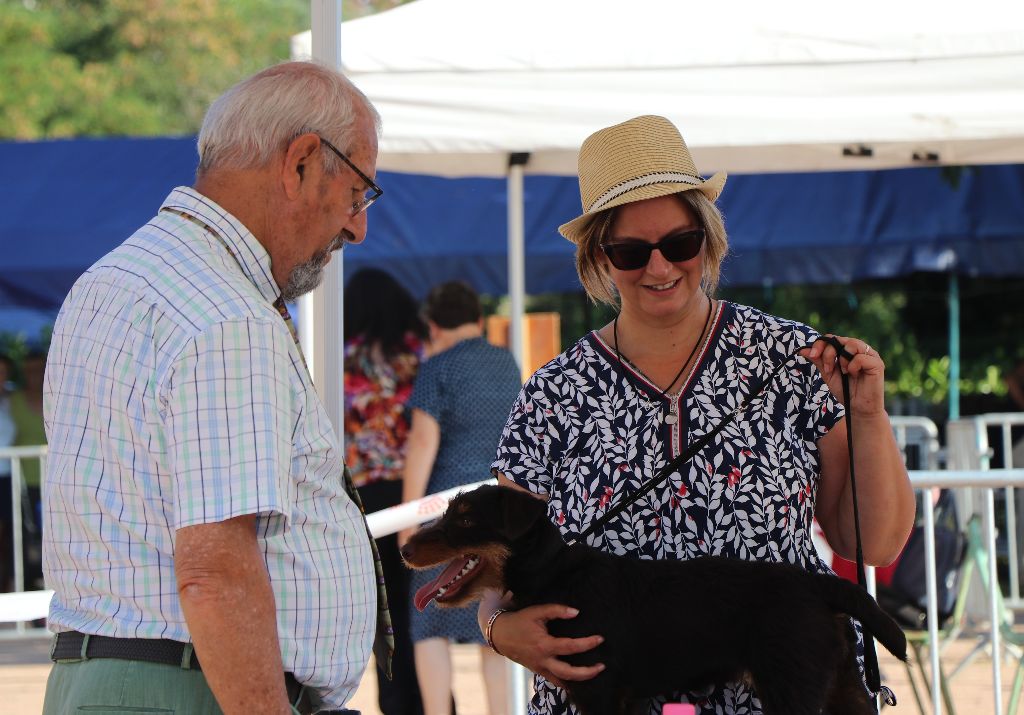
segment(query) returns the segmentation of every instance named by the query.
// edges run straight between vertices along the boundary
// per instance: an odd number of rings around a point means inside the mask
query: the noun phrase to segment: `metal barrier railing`
[[[1001,470],[1024,466],[1014,462],[1014,431],[1018,432],[1018,442],[1024,438],[1024,413],[991,413],[950,421],[947,426],[947,450],[950,469],[987,470],[994,469],[993,460],[997,451],[1002,455]],[[1000,495],[1003,506],[1009,575],[1009,592],[1006,604],[1011,608],[1018,610],[1024,609],[1024,600],[1021,595],[1021,553],[1019,541],[1024,537],[1018,518],[1018,495],[1013,486],[1005,486]],[[995,441],[989,438],[992,432],[996,435]],[[970,505],[963,513],[978,505]]]
[[[24,487],[23,460],[40,460],[40,473],[45,473],[47,446],[0,447],[0,460],[11,460],[11,478],[10,483],[12,512],[11,535],[13,559],[13,576],[15,592],[25,592],[24,533],[24,526],[21,506]],[[20,635],[26,633],[28,629],[26,621],[15,621],[15,632]],[[1,554],[0,558],[6,558],[6,554]]]
[[[1000,668],[1000,614],[996,557],[995,502],[995,489],[1024,486],[1024,469],[1000,469],[996,470],[951,471],[915,471],[910,473],[912,483],[916,489],[946,488],[979,490],[983,506],[982,514],[987,558],[989,592],[988,596],[989,640],[993,655],[992,677],[995,715],[1002,715],[1002,682]],[[929,633],[932,678],[931,689],[933,712],[937,715],[942,713],[940,657],[936,574],[935,561],[934,506],[930,498],[923,500],[926,564],[928,629]]]
[[[919,469],[936,470],[941,466],[942,456],[939,440],[939,431],[935,423],[930,418],[915,416],[890,416],[890,420],[897,443],[904,456],[908,469]]]

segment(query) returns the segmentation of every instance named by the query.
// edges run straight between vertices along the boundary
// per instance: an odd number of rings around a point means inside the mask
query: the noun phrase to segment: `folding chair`
[[[982,531],[980,518],[976,514],[968,521],[968,559],[976,563],[981,582],[987,593],[995,592],[999,621],[998,625],[1003,648],[1017,660],[1017,666],[1006,711],[1007,715],[1013,715],[1017,711],[1024,682],[1024,634],[1014,629],[1014,621],[1012,611],[1005,606],[1002,592],[998,583],[992,584],[989,577],[988,553]],[[957,670],[974,658],[991,640],[984,636],[957,669]],[[999,654],[993,654],[993,658],[999,658]]]
[[[930,650],[930,635],[926,622],[926,586],[927,560],[924,527],[919,523],[914,529],[890,576],[890,584],[878,584],[878,602],[903,628],[911,653],[905,665],[912,691],[922,715],[927,715],[924,701],[918,689],[914,674],[914,661],[926,691],[931,692],[929,675],[925,668],[926,652]],[[966,613],[968,589],[975,564],[969,557],[971,553],[966,544],[967,538],[958,521],[955,502],[951,492],[943,489],[935,503],[935,560],[939,617],[938,644],[939,651],[959,633]],[[940,671],[941,693],[948,713],[956,715],[947,682],[954,676]]]
[[[926,692],[930,694],[930,679],[925,666],[931,644],[930,630],[903,628],[912,655],[904,664],[910,685],[921,715],[928,715],[924,702],[918,689],[914,674],[915,662]],[[960,580],[953,611],[938,630],[940,652],[946,643],[954,639],[961,629],[963,624],[972,574],[977,565],[969,544],[960,569]],[[940,685],[945,711],[950,715],[955,715],[955,708],[949,688],[949,682],[953,674],[947,676],[940,657],[939,665]]]

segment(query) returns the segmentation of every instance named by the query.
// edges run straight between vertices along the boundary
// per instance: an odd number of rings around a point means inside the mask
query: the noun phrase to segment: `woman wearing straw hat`
[[[914,496],[884,408],[884,362],[863,340],[837,336],[852,359],[842,358],[809,327],[713,297],[728,242],[721,214],[714,202],[725,184],[725,174],[702,179],[677,128],[665,118],[645,115],[596,132],[580,147],[579,180],[584,213],[558,230],[575,245],[579,278],[592,299],[620,306],[618,316],[539,370],[524,387],[510,415],[492,467],[503,484],[540,494],[566,539],[576,538],[616,503],[629,497],[691,443],[708,434],[766,382],[765,394],[744,407],[738,416],[666,481],[584,540],[606,551],[647,559],[686,559],[706,554],[793,563],[813,571],[828,571],[812,545],[811,522],[816,516],[835,552],[854,559],[855,545],[841,370],[849,373],[857,487],[864,557],[868,563],[887,564],[897,556],[914,522]],[[571,667],[557,656],[594,649],[600,638],[556,639],[547,634],[546,621],[575,615],[558,603],[494,615],[502,604],[497,595],[481,604],[480,619],[497,650],[538,674],[531,711],[548,715],[575,713],[557,682],[593,678],[602,667]],[[702,693],[667,693],[655,702],[690,700],[704,713],[761,713],[755,693],[744,683],[710,683]]]

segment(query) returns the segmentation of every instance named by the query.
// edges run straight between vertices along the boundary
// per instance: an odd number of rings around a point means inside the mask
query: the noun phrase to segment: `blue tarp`
[[[729,285],[844,282],[873,278],[891,278],[917,271],[949,271],[978,276],[1024,275],[1024,165],[994,165],[965,170],[954,187],[938,167],[868,172],[785,173],[731,176],[720,201],[729,232],[732,252],[723,269],[723,282]],[[0,305],[54,310],[77,276],[151,217],[172,186],[192,183],[196,162],[195,139],[92,139],[0,144]],[[486,294],[506,292],[506,187],[502,179],[455,179],[380,172],[385,195],[371,210],[369,239],[363,244],[345,249],[346,274],[365,264],[389,269],[419,296],[438,281],[461,277]],[[527,293],[579,290],[570,244],[557,234],[556,226],[580,213],[575,177],[526,176],[525,189]]]

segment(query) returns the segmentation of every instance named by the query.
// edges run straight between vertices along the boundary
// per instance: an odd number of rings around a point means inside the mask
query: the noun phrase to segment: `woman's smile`
[[[662,293],[670,291],[678,285],[681,279],[682,278],[677,278],[669,282],[657,284],[647,284],[643,285],[644,288],[652,292],[658,293]]]

